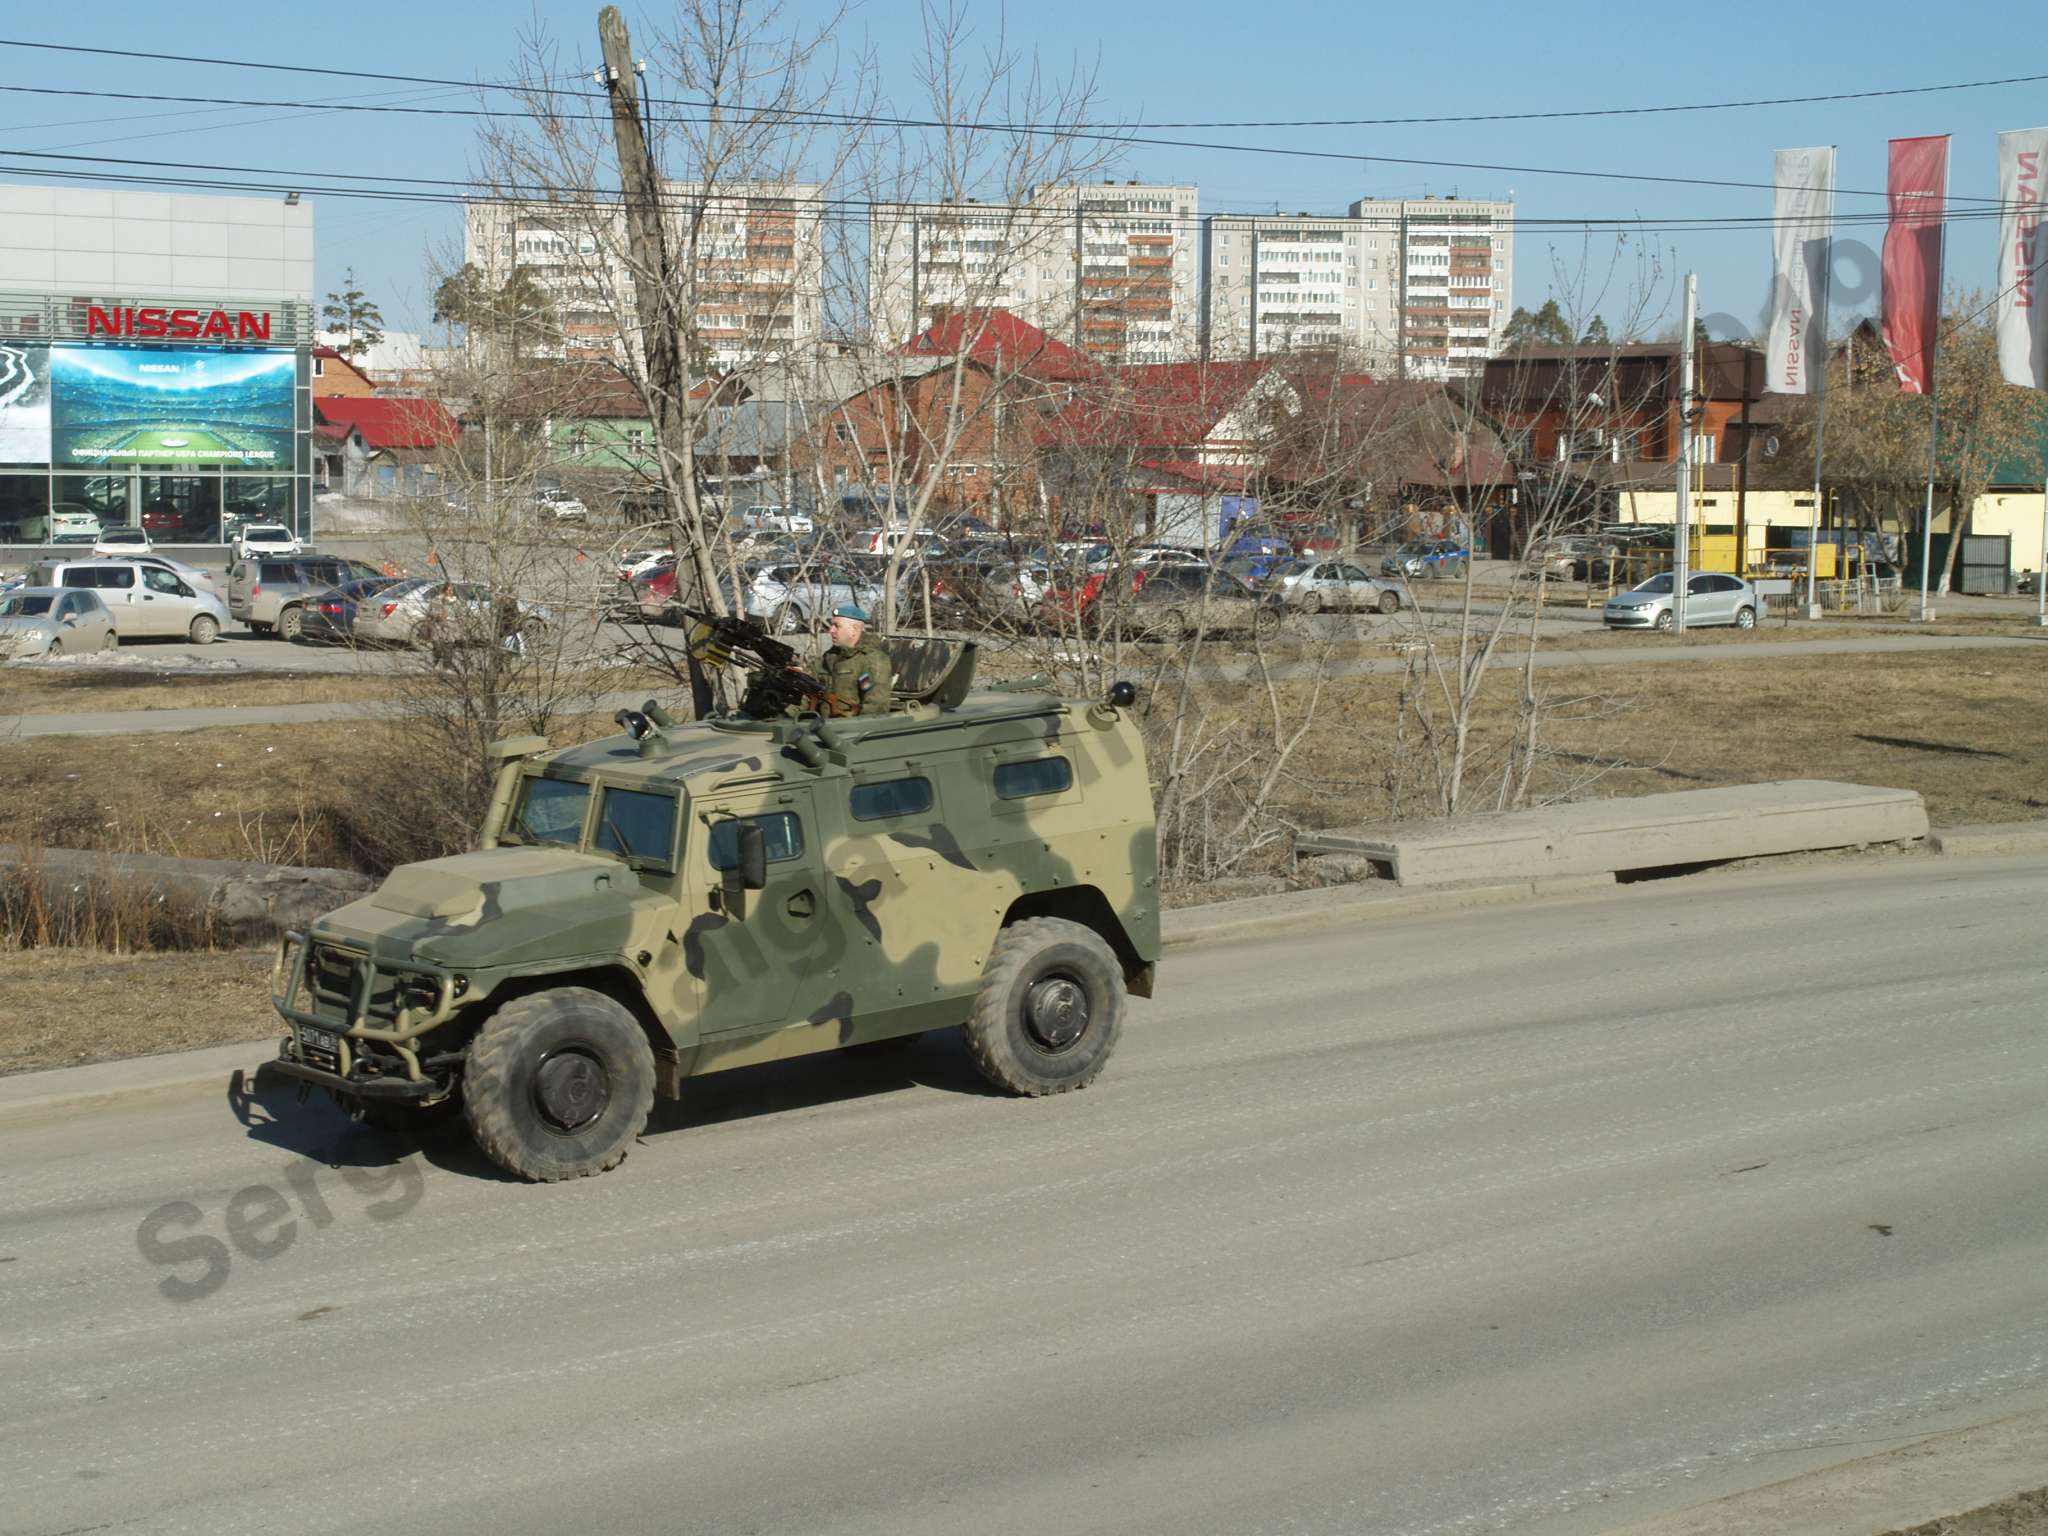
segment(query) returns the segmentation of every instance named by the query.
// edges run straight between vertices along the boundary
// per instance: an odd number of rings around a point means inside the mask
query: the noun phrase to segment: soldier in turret
[[[866,638],[869,615],[862,609],[850,603],[835,608],[827,633],[832,643],[820,658],[818,676],[827,687],[827,713],[835,717],[887,713],[893,701],[893,665],[885,648]]]

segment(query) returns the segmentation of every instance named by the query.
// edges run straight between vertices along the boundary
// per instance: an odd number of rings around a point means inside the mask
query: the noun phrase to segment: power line
[[[1528,176],[1535,175],[1659,185],[1775,191],[1775,183],[1736,179],[1692,177],[1545,166],[1461,161],[1145,136],[1130,133],[1058,129],[1062,136],[1085,142],[1329,161]],[[193,96],[179,94],[90,90],[83,88],[0,84],[0,92],[294,111],[307,109],[304,101]],[[764,114],[771,118],[801,117],[865,126],[962,131],[1037,131],[1024,126],[948,124],[938,120],[798,111],[778,108]],[[324,106],[321,111],[478,119],[542,119],[543,115],[529,111],[386,104],[355,103]],[[610,125],[609,114],[549,114],[547,120]],[[1885,198],[1887,192],[1837,187],[1839,196]],[[655,121],[676,124],[701,120],[657,115]],[[1953,202],[1982,203],[1996,200],[1951,196]]]
[[[627,206],[621,195],[604,193],[564,198],[537,184],[510,183],[510,190],[483,190],[476,181],[3,150],[0,159],[62,161],[63,169],[0,164],[0,169],[13,174],[274,194],[288,193],[450,207],[495,206],[526,212],[536,219],[585,213],[617,214]],[[821,195],[772,199],[842,221],[862,214],[879,227],[995,216],[1011,227],[1037,225],[1062,232],[1073,224],[1077,212],[1071,207],[978,203],[927,203]],[[1780,222],[1771,214],[1686,217],[1633,215],[1482,216],[1490,229],[1567,232],[1597,229],[1648,234],[1769,230]],[[1276,222],[1352,220],[1350,215],[1316,214],[1279,215],[1216,211],[1207,214],[1113,213],[1095,218],[1130,219],[1192,232],[1211,219]],[[762,197],[736,188],[704,194],[674,192],[659,200],[664,208],[688,208],[706,200],[716,203],[757,200]],[[1882,227],[1890,221],[1886,212],[1836,214],[1837,227]],[[2000,217],[2002,207],[1950,210],[1949,219],[1958,223]],[[1396,215],[1357,218],[1369,230],[1394,229]],[[1441,199],[1434,204],[1449,213],[1474,204]],[[151,174],[163,171],[210,173],[196,178]],[[82,170],[79,166],[141,168],[137,170]],[[262,177],[276,180],[226,180],[222,177]],[[368,186],[342,185],[349,182],[379,183]]]
[[[1134,121],[1128,124],[1015,122],[950,124],[962,129],[1015,132],[1064,133],[1077,129],[1249,129],[1416,126],[1685,114],[1857,101],[1995,88],[2048,81],[2048,73],[1957,82],[1736,100],[1641,106],[1555,109],[1494,113],[1346,119]],[[462,80],[202,56],[161,54],[138,51],[0,38],[0,46],[169,62],[515,93],[578,94],[539,84]],[[912,125],[912,120],[872,118],[861,115],[778,109],[776,115]],[[710,101],[648,97],[648,103],[704,110],[714,105]],[[928,121],[915,126],[949,126]]]

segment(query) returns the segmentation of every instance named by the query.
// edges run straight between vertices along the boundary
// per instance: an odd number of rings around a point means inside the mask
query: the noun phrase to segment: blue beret
[[[869,616],[867,612],[855,604],[848,603],[839,605],[833,612],[833,617],[850,619],[866,625],[869,621]]]

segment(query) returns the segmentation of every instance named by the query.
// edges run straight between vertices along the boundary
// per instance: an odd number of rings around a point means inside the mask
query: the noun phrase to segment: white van
[[[202,645],[216,640],[228,619],[227,607],[215,593],[199,590],[172,571],[154,562],[102,558],[75,561],[45,560],[31,566],[31,581],[34,585],[93,590],[112,616],[116,633],[122,642],[143,638],[185,638]]]

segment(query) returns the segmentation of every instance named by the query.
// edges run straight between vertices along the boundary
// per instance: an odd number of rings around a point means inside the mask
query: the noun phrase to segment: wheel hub
[[[609,1076],[601,1063],[583,1051],[571,1049],[554,1053],[542,1063],[536,1075],[533,1089],[536,1106],[551,1128],[565,1132],[578,1130],[600,1117],[609,1102]]]
[[[1087,1029],[1089,1018],[1087,994],[1083,988],[1067,977],[1044,978],[1032,985],[1026,997],[1025,1020],[1030,1035],[1048,1050],[1060,1050],[1072,1045]]]

